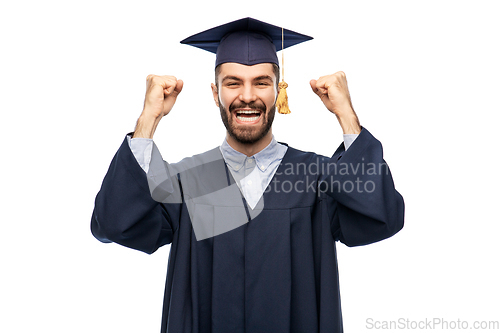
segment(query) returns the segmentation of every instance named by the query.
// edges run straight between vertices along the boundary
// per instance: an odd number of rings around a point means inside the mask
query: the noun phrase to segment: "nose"
[[[243,102],[247,104],[256,100],[257,98],[252,85],[250,84],[248,85],[244,85],[242,86],[242,90],[239,96],[239,99]]]

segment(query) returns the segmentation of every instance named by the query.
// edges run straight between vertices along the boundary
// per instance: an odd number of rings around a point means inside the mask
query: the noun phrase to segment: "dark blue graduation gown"
[[[365,245],[392,236],[403,227],[404,203],[400,194],[395,190],[390,171],[384,165],[382,145],[364,128],[347,152],[341,144],[331,159],[289,147],[268,189],[264,194],[264,208],[260,214],[245,224],[228,232],[200,241],[196,240],[185,203],[159,203],[151,198],[146,175],[138,164],[125,140],[114,157],[96,199],[91,225],[92,235],[104,242],[115,242],[150,254],[163,245],[171,243],[165,290],[161,332],[180,333],[187,332],[206,333],[239,332],[254,333],[307,332],[334,333],[343,332],[335,241],[340,241],[349,246]],[[181,192],[185,176],[181,173],[177,179]],[[219,172],[225,172],[222,161]],[[289,192],[290,184],[298,186]]]

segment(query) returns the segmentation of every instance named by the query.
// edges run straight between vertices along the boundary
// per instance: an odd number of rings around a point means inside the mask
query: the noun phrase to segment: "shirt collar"
[[[279,152],[280,145],[278,143],[275,139],[273,134],[272,140],[269,145],[259,152],[252,156],[248,157],[244,154],[237,151],[228,144],[225,138],[220,148],[220,149],[226,163],[233,169],[237,171],[243,166],[247,158],[254,158],[258,168],[262,171],[265,171],[269,166],[276,158]]]

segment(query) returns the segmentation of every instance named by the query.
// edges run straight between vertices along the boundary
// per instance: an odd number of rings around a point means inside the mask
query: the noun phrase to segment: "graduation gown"
[[[152,199],[146,174],[138,164],[125,140],[114,157],[96,199],[91,224],[92,234],[102,242],[114,242],[151,254],[162,245],[171,244],[165,289],[161,332],[180,333],[184,332],[209,333],[241,332],[250,333],[312,332],[329,333],[343,332],[335,242],[340,241],[348,246],[365,245],[392,236],[403,227],[404,213],[404,199],[395,189],[390,172],[383,159],[382,145],[364,128],[347,152],[341,145],[331,158],[289,147],[268,188],[263,195],[263,208],[256,217],[249,213],[249,221],[229,231],[197,241],[191,220],[192,216],[184,199],[173,203],[160,203]],[[184,184],[194,181],[203,185],[215,177],[203,177],[203,169],[196,173],[182,172],[172,182],[182,192]],[[209,154],[216,154],[217,149],[178,162],[187,165]],[[216,208],[205,207],[204,215],[209,219],[217,219]],[[222,159],[217,168],[221,174],[227,172]]]

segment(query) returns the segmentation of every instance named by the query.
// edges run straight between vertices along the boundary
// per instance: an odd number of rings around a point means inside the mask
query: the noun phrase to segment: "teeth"
[[[237,116],[237,120],[238,119],[245,122],[250,122],[255,121],[260,117],[256,116],[258,117],[247,117]]]
[[[254,113],[259,114],[259,112],[258,111],[250,110],[241,110],[236,113],[247,114],[252,114]]]
[[[241,121],[244,122],[253,122],[259,119],[260,115],[260,111],[254,110],[238,110],[236,113],[236,118]],[[253,115],[254,116],[249,116],[249,115]]]

